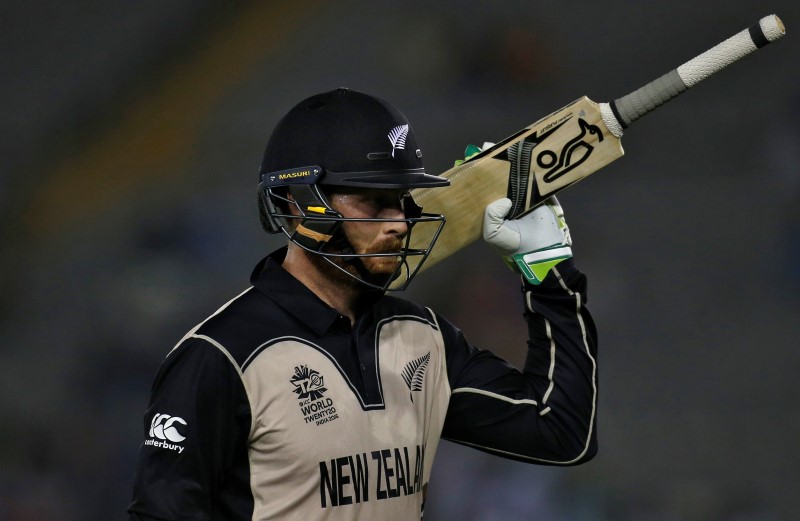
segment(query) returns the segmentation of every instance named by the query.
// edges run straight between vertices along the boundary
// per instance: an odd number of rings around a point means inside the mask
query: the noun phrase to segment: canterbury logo
[[[405,124],[393,128],[388,135],[388,137],[392,146],[392,152],[391,154],[393,158],[395,150],[405,150],[405,144],[406,140],[409,130],[409,124]]]
[[[159,413],[154,416],[150,426],[149,437],[170,441],[176,443],[181,442],[187,438],[178,431],[178,426],[186,426],[187,424],[182,418]]]
[[[417,392],[422,391],[425,373],[428,364],[431,356],[430,351],[427,354],[419,358],[408,363],[404,368],[402,372],[402,377],[410,391],[409,395],[413,403],[413,392]]]

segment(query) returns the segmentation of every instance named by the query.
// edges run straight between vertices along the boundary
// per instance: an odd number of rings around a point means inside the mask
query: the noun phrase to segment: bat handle
[[[727,66],[784,35],[785,28],[781,20],[775,15],[770,15],[763,18],[756,24],[738,33],[655,80],[627,95],[608,103],[601,103],[601,115],[608,128],[615,136],[620,137],[624,129],[633,122],[696,84]]]

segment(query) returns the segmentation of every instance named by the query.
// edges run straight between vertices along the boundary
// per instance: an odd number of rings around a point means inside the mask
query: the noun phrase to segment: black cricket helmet
[[[448,179],[424,173],[422,155],[408,120],[399,110],[384,100],[357,91],[341,88],[305,99],[290,110],[277,124],[267,144],[259,175],[259,206],[262,225],[270,233],[284,233],[291,241],[307,251],[320,255],[332,265],[367,286],[384,291],[405,289],[429,254],[444,225],[444,216],[423,213],[408,193],[403,199],[404,219],[409,229],[400,255],[394,253],[360,254],[341,244],[347,244],[340,225],[346,221],[386,221],[391,219],[347,219],[330,206],[325,192],[366,188],[408,191],[417,188],[430,188],[450,185]],[[333,261],[333,257],[357,258],[370,256],[399,256],[401,260],[395,273],[385,284],[371,283],[345,270]],[[438,226],[427,246],[422,248],[410,248],[413,225],[423,222]],[[405,280],[392,283],[405,272]],[[409,266],[408,257],[414,257],[413,268]],[[288,225],[293,219],[295,226]]]

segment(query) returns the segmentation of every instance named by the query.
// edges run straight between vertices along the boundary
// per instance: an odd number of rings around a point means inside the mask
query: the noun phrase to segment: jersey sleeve
[[[470,345],[460,330],[440,318],[440,323],[446,346],[448,375],[452,392],[442,435],[446,439],[515,460],[554,465],[572,465],[581,463],[593,457],[597,449],[596,430],[597,380],[597,336],[595,327],[586,305],[586,279],[570,259],[559,264],[540,286],[523,286],[525,306],[524,317],[528,326],[528,351],[523,370],[518,370],[490,352]]]
[[[247,504],[246,498],[250,497],[247,465],[247,444],[251,418],[248,400],[237,368],[224,350],[204,339],[190,337],[169,354],[156,375],[143,425],[144,442],[140,450],[134,486],[133,500],[129,508],[130,520],[175,520],[182,519],[205,520],[223,518],[247,519],[252,514],[252,502]],[[237,488],[245,494],[233,493]],[[244,515],[233,515],[237,511]]]

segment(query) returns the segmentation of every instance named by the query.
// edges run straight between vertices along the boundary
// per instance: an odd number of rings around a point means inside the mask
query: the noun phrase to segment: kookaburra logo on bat
[[[589,124],[583,118],[578,118],[579,134],[567,142],[558,154],[550,150],[543,150],[536,157],[536,163],[540,168],[547,169],[542,178],[544,182],[549,183],[555,181],[581,164],[591,155],[594,147],[583,139],[588,134],[595,135],[600,143],[604,138],[599,127]]]

